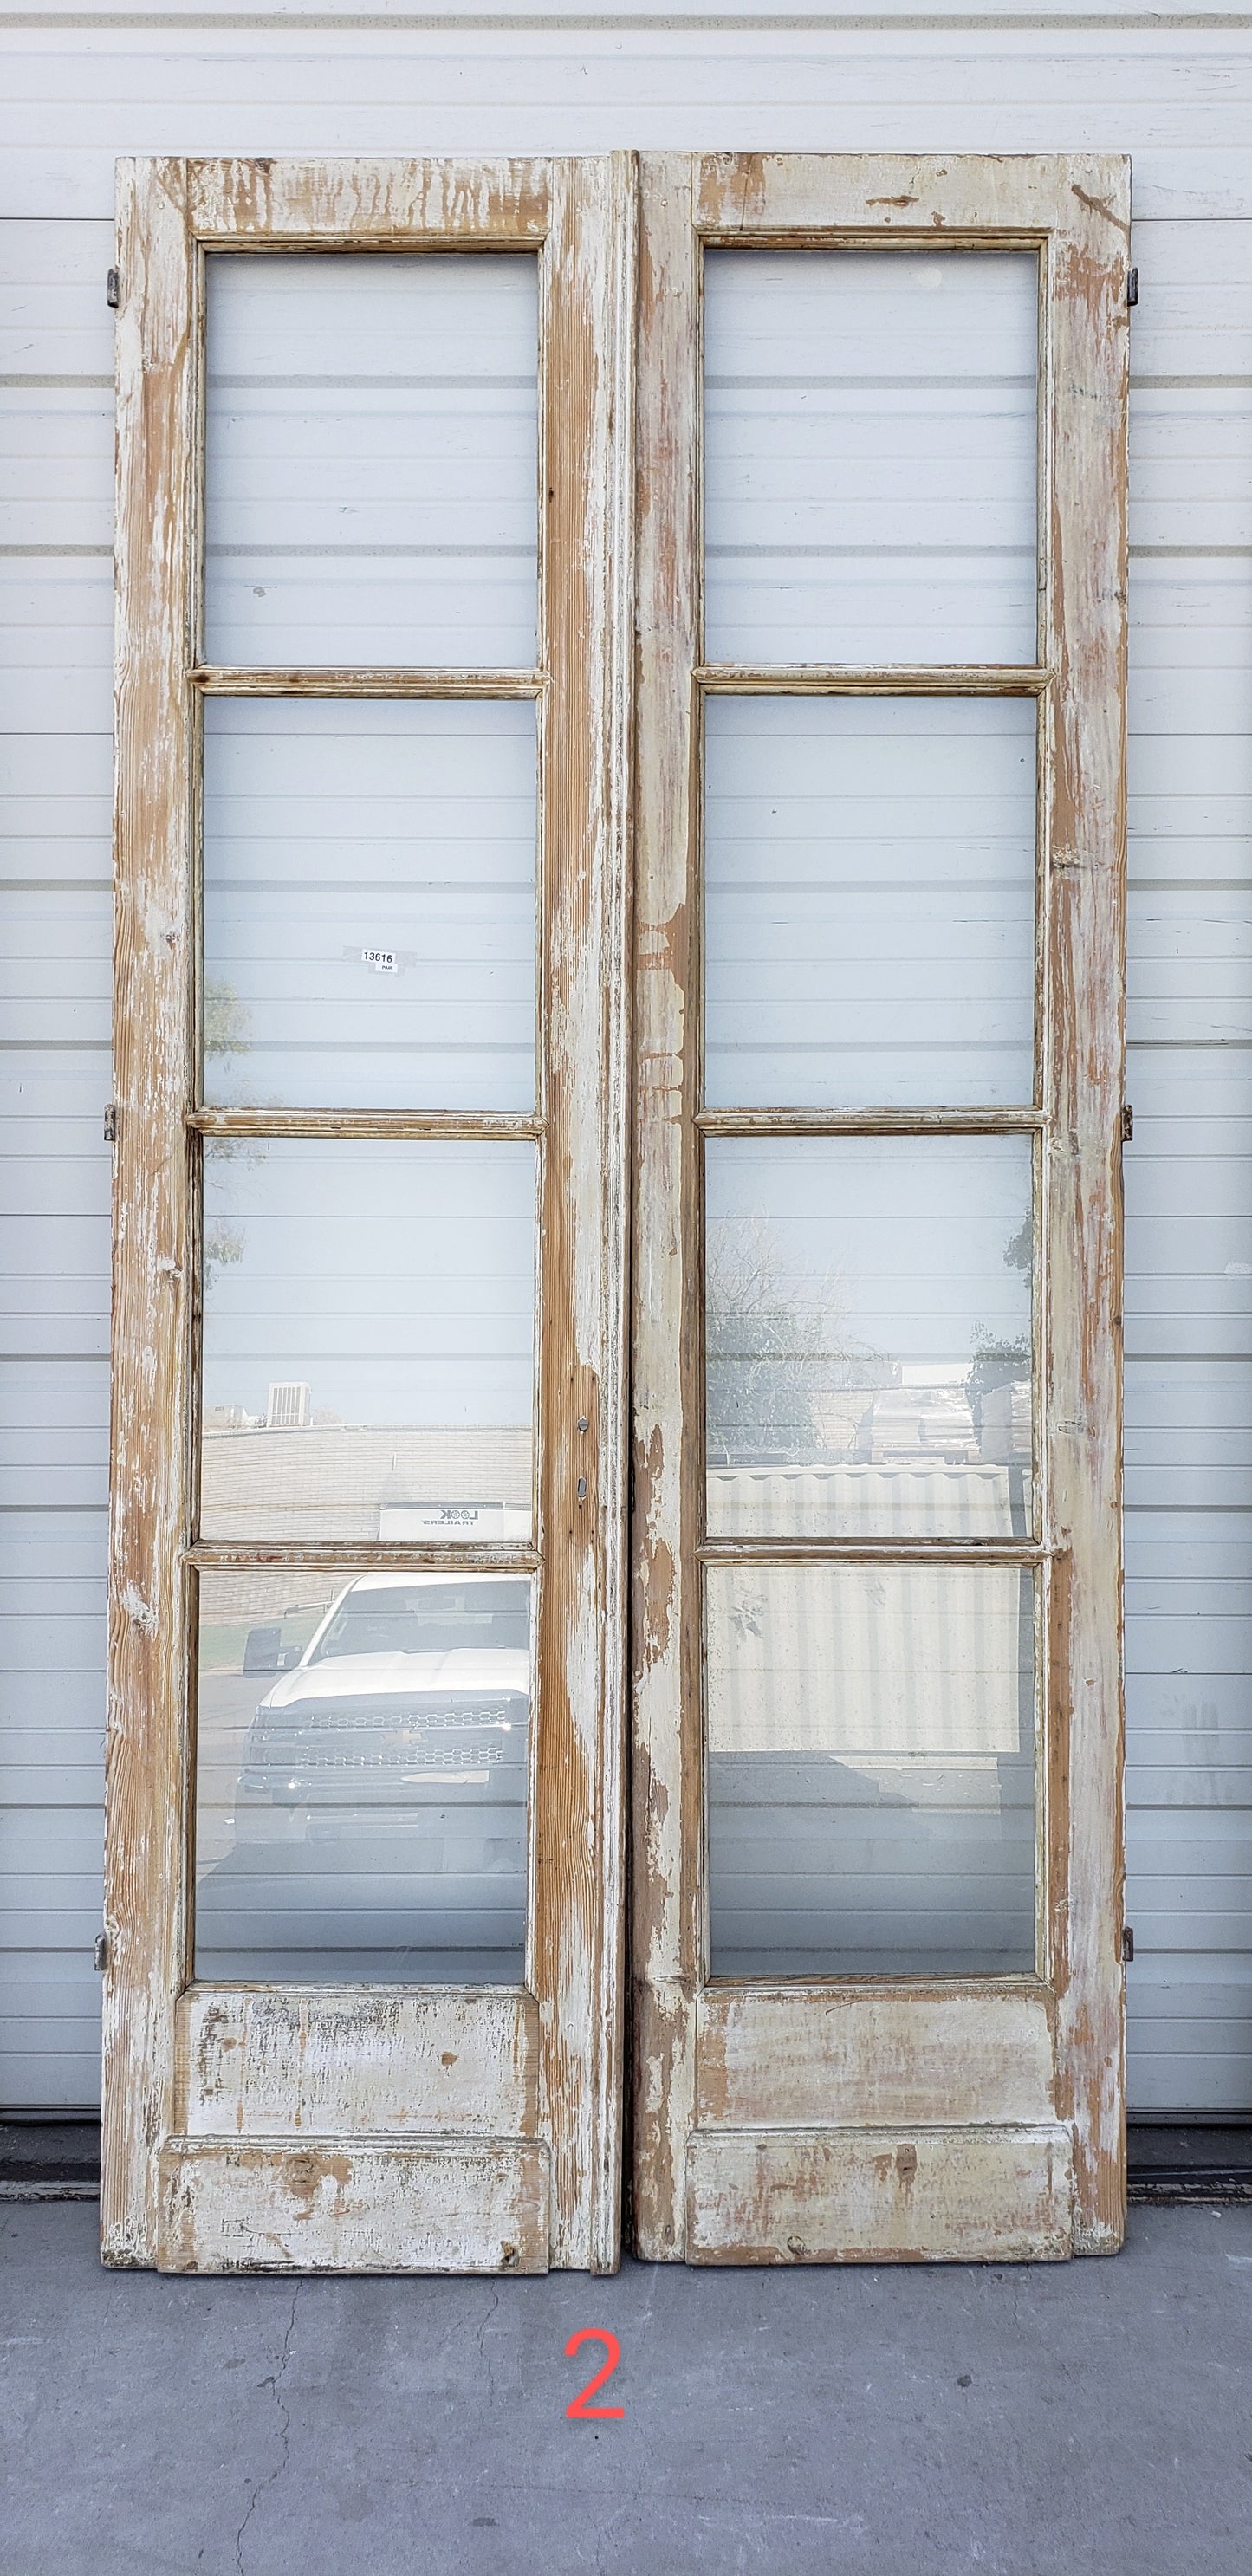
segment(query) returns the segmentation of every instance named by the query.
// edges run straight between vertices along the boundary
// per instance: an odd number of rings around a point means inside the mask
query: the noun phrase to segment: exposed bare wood
[[[191,617],[192,413],[195,377],[193,263],[184,210],[182,164],[161,161],[119,165],[118,260],[126,288],[118,317],[117,758],[114,1090],[119,1112],[114,1185],[113,1379],[106,1830],[102,2254],[108,2264],[149,2264],[156,2259],[156,2150],[173,2117],[173,2004],[184,1974],[187,1614],[180,1548],[188,1526],[187,1453],[191,1216],[187,1160],[178,1140],[190,1085],[189,945],[195,708],[185,677]]]
[[[1057,2123],[1036,2128],[964,2125],[956,2128],[904,2124],[874,2129],[830,2127],[790,2131],[701,2131],[691,2138],[688,2154],[687,2259],[694,2263],[786,2264],[903,2261],[1036,2261],[1062,2259],[1072,2251],[1070,2133]]]
[[[198,159],[187,164],[187,206],[193,234],[202,243],[270,249],[283,246],[381,249],[415,245],[473,247],[527,245],[543,240],[549,225],[549,166],[541,159],[319,158]]]
[[[535,2137],[538,2126],[538,2007],[531,1995],[504,1988],[373,1987],[190,1988],[177,2005],[176,2125],[185,2135],[297,2141],[305,2133],[325,2140],[436,2135]]]
[[[123,316],[123,640],[121,720],[119,1020],[128,1048],[119,1075],[119,1462],[112,1832],[113,2030],[106,2241],[116,2258],[187,2268],[546,2268],[551,2204],[556,2260],[607,2270],[618,2260],[621,2120],[628,1071],[627,973],[632,501],[628,384],[633,332],[634,168],[622,157],[591,163],[259,163],[141,165],[123,239],[130,317]],[[198,465],[193,284],[198,243],[543,246],[543,584],[550,672],[260,672],[189,667]],[[185,1996],[188,1588],[202,1568],[522,1568],[541,1576],[530,1957],[536,1990],[193,1989]],[[190,956],[198,694],[535,697],[543,731],[543,1100],[538,1117],[199,1110],[194,1105]],[[534,1137],[542,1145],[541,1544],[535,1548],[190,1544],[192,1176],[201,1135]],[[441,2145],[385,2146],[404,2125],[442,2133]],[[155,1350],[149,1310],[170,1309]],[[157,2228],[157,2154],[164,2153],[161,2232]]]
[[[694,1550],[695,1561],[715,1563],[891,1562],[1008,1564],[1026,1566],[1049,1562],[1054,1552],[1046,1542],[987,1539],[857,1537],[852,1535],[795,1539],[705,1538]]]
[[[230,1109],[195,1108],[186,1113],[187,1128],[203,1135],[253,1137],[302,1136],[368,1141],[391,1138],[459,1140],[541,1138],[545,1129],[541,1118],[512,1113],[408,1112],[254,1108]]]
[[[1051,1533],[1067,1553],[1063,1599],[1054,1581],[1050,1779],[1069,1825],[1065,1876],[1050,1892],[1051,1969],[1058,1994],[1058,2062],[1074,2138],[1076,2249],[1105,2252],[1121,2244],[1125,2218],[1122,1764],[1121,1541],[1122,1226],[1120,1124],[1124,1085],[1128,315],[1124,295],[1130,165],[1112,160],[1098,177],[1071,169],[1069,218],[1050,244],[1050,348],[1045,390],[1051,473],[1046,656],[1058,670],[1047,718],[1051,963],[1049,1105],[1055,1125],[1049,1162],[1048,1251],[1053,1288],[1046,1353]]]
[[[1017,1108],[888,1110],[760,1109],[706,1109],[695,1114],[694,1124],[700,1134],[733,1136],[918,1135],[937,1133],[964,1135],[1034,1132],[1046,1126],[1046,1114],[1030,1107]]]
[[[382,1568],[423,1570],[461,1567],[536,1573],[542,1563],[538,1548],[466,1541],[423,1546],[401,1541],[336,1541],[322,1542],[247,1540],[200,1540],[184,1549],[185,1562],[201,1570],[234,1570],[255,1567],[322,1569],[347,1573]]]
[[[1123,260],[1129,243],[1127,164],[1122,156],[1078,153],[1067,156],[880,154],[826,156],[728,153],[701,157],[694,165],[694,221],[704,240],[733,243],[760,239],[811,246],[830,242],[881,249],[887,241],[923,246],[990,248],[1038,244],[1058,233],[1081,233],[1085,225],[1101,226],[1106,242],[1118,239]]]
[[[683,155],[642,164],[640,314],[637,391],[638,613],[635,1014],[634,1567],[632,1642],[634,1709],[633,1918],[635,2160],[633,2206],[637,2249],[648,2260],[682,2259],[686,2242],[685,2150],[695,2115],[695,1997],[702,1967],[699,1580],[692,1553],[700,1529],[700,1429],[691,1412],[697,1359],[696,1071],[691,973],[697,906],[694,872],[691,674],[699,662],[699,255],[690,212],[691,164]]]
[[[197,665],[189,672],[190,681],[205,695],[281,697],[464,699],[531,699],[542,695],[546,682],[542,672],[423,669],[339,669],[311,667],[297,670],[255,669],[229,666]]]
[[[544,1561],[532,1971],[540,2001],[543,2098],[552,2151],[552,2263],[607,2272],[619,2262],[622,2009],[626,1451],[624,1439],[629,1107],[627,989],[631,582],[630,410],[621,393],[633,333],[635,172],[631,156],[554,171],[551,228],[543,265],[543,453],[547,694],[542,761],[545,869],[542,999],[548,1141],[544,1159],[540,1493]]]
[[[1055,2121],[1054,1998],[1040,1981],[979,1979],[956,1985],[917,1980],[905,1985],[828,1980],[797,1984],[711,1982],[699,2004],[698,2099],[701,2128],[806,2128],[830,2122],[873,2129],[907,2121],[956,2126],[971,2121],[1033,2125]]]
[[[218,2139],[169,2138],[160,2154],[160,2269],[178,2273],[454,2272],[541,2273],[548,2269],[548,2153],[543,2143],[509,2140],[473,2142],[318,2139],[312,2136],[283,2146]]]
[[[1120,1243],[1114,1157],[1121,1092],[1121,967],[1126,165],[1116,160],[732,155],[645,161],[640,373],[641,471],[637,1267],[643,1283],[637,1329],[636,1973],[640,1986],[635,2198],[642,2250],[659,2257],[681,2249],[684,2152],[692,2259],[785,2259],[789,2231],[819,2260],[854,2254],[1055,2254],[1119,2241],[1121,2053],[1117,1485]],[[981,1542],[701,1542],[698,1140],[705,1135],[1033,1134],[1049,1209],[1040,1416],[1053,1442],[1040,1538],[1009,1551],[1014,1562],[1042,1567],[1049,1600],[1044,1984],[875,1982],[873,1988],[718,1981],[701,1989],[699,1669],[693,1582],[702,1561],[995,1562]],[[1042,279],[1044,561],[1052,584],[1037,665],[921,670],[708,666],[698,644],[698,265],[699,244],[1038,246]],[[693,873],[698,803],[694,715],[701,691],[1037,695],[1044,705],[1040,770],[1045,1083],[1036,1109],[881,1112],[698,1110],[699,981]],[[850,2145],[843,2122],[861,2117],[867,2128],[919,2117],[948,2124],[943,2146],[910,2156],[906,2219],[881,2181],[879,2146]],[[704,2119],[763,2132],[711,2147]],[[700,2102],[688,2087],[693,2004],[699,2021]],[[784,2148],[767,2133],[779,2120],[816,2133]]]
[[[1038,696],[1045,690],[1052,675],[1047,669],[1030,666],[884,666],[858,669],[839,665],[754,666],[725,664],[702,665],[692,674],[696,685],[708,694],[754,694],[884,696]]]

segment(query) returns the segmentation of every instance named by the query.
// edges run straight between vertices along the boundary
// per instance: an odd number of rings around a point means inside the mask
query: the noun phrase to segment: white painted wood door
[[[626,803],[630,555],[628,409],[617,397],[633,280],[633,169],[616,162],[124,163],[120,191],[116,1214],[103,2231],[105,2260],[185,2271],[611,2269],[619,2242],[624,1499]]]
[[[641,2252],[703,2263],[1046,2256],[1114,2248],[1124,2219],[1119,1495],[1128,165],[1116,160],[727,155],[644,161],[640,338],[635,1444],[635,2215]]]

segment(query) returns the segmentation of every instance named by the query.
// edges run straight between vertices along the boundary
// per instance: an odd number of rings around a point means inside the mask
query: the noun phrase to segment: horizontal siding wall
[[[1140,298],[1133,339],[1130,1023],[1135,1139],[1128,1151],[1127,1458],[1132,2101],[1143,2110],[1252,2106],[1252,916],[1252,41],[1239,17],[1057,9],[817,11],[443,11],[433,20],[371,0],[367,7],[231,15],[163,7],[115,21],[75,8],[0,20],[0,785],[4,1003],[0,1530],[0,2102],[81,2105],[97,2098],[96,1997],[90,1950],[99,1919],[107,1310],[109,886],[112,334],[104,293],[118,152],[597,150],[626,145],[781,150],[1125,150],[1133,153]]]

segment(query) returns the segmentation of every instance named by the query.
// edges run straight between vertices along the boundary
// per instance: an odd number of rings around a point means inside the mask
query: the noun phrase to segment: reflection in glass
[[[196,1974],[204,1979],[522,1982],[525,1929],[531,1586],[525,1575],[379,1572],[352,1579],[295,1570],[204,1575],[201,1582],[197,1739]]]
[[[526,1110],[534,1104],[536,764],[535,713],[532,703],[217,699],[205,704],[204,793],[205,1094],[211,1104]]]
[[[1035,1861],[1033,1578],[1012,1567],[884,1565],[712,1566],[706,1569],[706,1745],[712,1973],[716,1975],[957,1975],[1034,1969]]]
[[[753,663],[1034,662],[1036,649],[1036,257],[1021,252],[712,250],[705,262],[705,500],[708,657]]]
[[[272,667],[353,666],[533,667],[536,658],[537,404],[537,261],[527,254],[263,252],[209,254],[207,312],[205,650],[211,662]]]
[[[1029,1103],[1033,1097],[1035,709],[1030,699],[711,696],[705,700],[705,915],[706,1097],[712,1106],[886,1106]]]
[[[1007,1537],[1033,1534],[1031,1139],[1027,1136],[941,1137],[708,1140],[706,1151],[706,1410],[708,1527],[712,1534]]]
[[[525,1539],[531,1530],[536,1149],[529,1143],[209,1139],[204,1148],[204,1290],[201,1532],[206,1537]]]

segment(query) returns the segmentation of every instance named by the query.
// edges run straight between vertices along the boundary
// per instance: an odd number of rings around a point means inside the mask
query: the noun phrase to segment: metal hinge
[[[109,1941],[107,1933],[102,1931],[96,1938],[94,1946],[94,1964],[96,1971],[102,1973],[106,1971],[109,1965]]]
[[[113,266],[107,270],[106,289],[106,296],[109,307],[115,310],[119,308],[121,285],[119,267]]]
[[[116,1103],[109,1103],[104,1110],[103,1121],[103,1136],[106,1143],[116,1142],[118,1135],[118,1107]]]
[[[1135,1952],[1135,1939],[1133,1927],[1123,1926],[1121,1937],[1121,1955],[1123,1964],[1133,1963]]]
[[[1139,271],[1137,266],[1133,266],[1128,270],[1127,279],[1126,299],[1128,307],[1133,308],[1138,305],[1139,295]]]
[[[1120,1128],[1121,1142],[1127,1143],[1133,1140],[1134,1126],[1134,1117],[1133,1108],[1130,1103],[1124,1103],[1121,1112]]]

